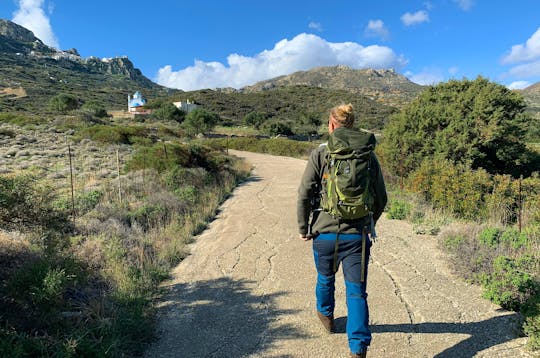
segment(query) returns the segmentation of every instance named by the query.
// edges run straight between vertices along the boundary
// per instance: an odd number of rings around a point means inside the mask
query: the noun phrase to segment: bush
[[[492,248],[496,248],[499,245],[502,232],[502,230],[498,228],[486,228],[479,233],[478,239],[482,244]]]
[[[215,125],[219,122],[220,118],[217,114],[207,111],[203,109],[197,108],[187,114],[184,121],[182,125],[186,132],[190,136],[194,136],[198,134],[203,134],[213,129]]]
[[[0,226],[8,230],[18,230],[22,231],[37,230],[43,231],[50,230],[54,230],[63,231],[67,225],[68,221],[67,213],[59,210],[51,206],[55,198],[54,191],[48,186],[39,184],[37,178],[29,175],[21,175],[23,176],[10,177],[0,176]]]
[[[291,157],[304,158],[308,157],[310,153],[318,144],[311,142],[303,142],[282,138],[260,139],[252,137],[232,137],[234,138],[221,139],[211,139],[204,142],[215,147],[232,149],[262,153],[267,153],[273,155],[287,156]]]
[[[498,256],[493,263],[493,274],[483,274],[481,277],[481,282],[485,289],[483,296],[500,305],[506,309],[517,311],[532,297],[540,294],[540,283],[535,280],[529,272],[527,272],[533,258],[528,256],[517,259],[513,259],[505,256]]]
[[[455,253],[460,246],[464,243],[465,239],[463,236],[458,234],[459,235],[450,235],[445,238],[443,242],[445,248],[451,252]]]
[[[80,139],[85,138],[107,144],[134,144],[142,140],[146,139],[151,142],[152,141],[149,137],[149,132],[145,127],[137,126],[123,126],[99,125],[95,125],[90,127],[82,129],[77,136]]]
[[[263,130],[267,135],[272,136],[276,136],[280,135],[289,136],[294,134],[291,127],[289,123],[283,122],[284,121],[272,120],[274,121],[269,121],[264,123],[263,128]]]
[[[249,126],[253,126],[255,129],[259,129],[263,123],[267,120],[268,116],[268,114],[259,112],[251,112],[244,117],[244,123]]]
[[[57,95],[53,97],[49,100],[49,108],[54,111],[58,112],[65,113],[69,111],[77,109],[79,106],[79,102],[77,98],[71,95],[62,93]]]
[[[93,116],[100,118],[104,118],[108,116],[108,114],[106,110],[103,106],[103,105],[99,103],[94,101],[89,101],[91,102],[87,102],[80,108],[85,111],[86,111],[92,115]]]
[[[436,208],[444,210],[459,217],[467,219],[472,219],[485,218],[486,214],[485,206],[485,198],[491,186],[490,175],[483,170],[472,170],[465,165],[460,164],[456,165],[446,160],[428,159],[423,161],[419,168],[412,173],[407,180],[407,187],[412,191],[420,194],[424,200],[432,204]]]
[[[163,121],[175,121],[181,123],[184,119],[186,117],[186,113],[178,108],[172,103],[167,103],[152,111],[151,117],[158,120]]]
[[[82,215],[86,213],[95,208],[103,196],[103,192],[99,190],[93,190],[86,192],[77,194],[74,201],[75,203],[75,210],[78,215]],[[53,202],[53,206],[59,209],[64,212],[72,212],[72,202],[70,197],[64,197]]]
[[[517,229],[513,228],[508,228],[504,230],[500,236],[500,241],[507,244],[511,245],[511,247],[515,249],[519,249],[526,246],[528,241],[527,234],[524,232],[520,233]]]
[[[387,214],[388,218],[391,219],[403,220],[407,218],[410,214],[411,209],[411,205],[408,203],[404,201],[398,200],[392,200],[390,203]]]
[[[523,331],[529,338],[528,342],[528,346],[533,350],[540,350],[540,295],[532,296],[529,301],[527,301],[522,310],[522,313],[525,319],[523,327]]]
[[[388,169],[394,174],[404,177],[418,168],[423,159],[436,157],[457,164],[462,164],[474,169],[483,168],[489,173],[510,174],[517,176],[524,173],[530,174],[534,167],[528,165],[539,156],[527,150],[525,137],[530,117],[525,111],[527,106],[522,96],[502,85],[491,82],[479,76],[475,81],[465,80],[459,81],[453,80],[430,87],[424,91],[398,114],[393,117],[384,129],[384,141],[382,145],[384,160]]]

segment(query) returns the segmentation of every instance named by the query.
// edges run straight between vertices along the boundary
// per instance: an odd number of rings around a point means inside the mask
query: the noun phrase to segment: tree
[[[284,135],[288,136],[294,134],[289,124],[283,121],[273,120],[275,121],[266,122],[264,126],[264,130],[268,135],[273,136]]]
[[[91,102],[86,102],[81,108],[86,111],[90,113],[91,115],[96,117],[101,118],[107,117],[107,112],[105,108],[99,103],[95,101],[89,101]]]
[[[54,96],[50,99],[49,104],[49,108],[53,110],[58,112],[65,113],[72,110],[77,109],[79,105],[77,98],[71,95],[62,93]]]
[[[397,175],[404,176],[419,167],[423,160],[427,158],[445,159],[455,163],[465,164],[472,168],[483,168],[491,173],[508,173],[517,175],[522,171],[527,171],[526,164],[531,162],[531,152],[527,151],[524,138],[529,117],[525,112],[526,105],[522,96],[484,78],[479,77],[475,80],[454,80],[431,87],[420,94],[418,98],[393,116],[383,132],[382,152],[385,163],[390,171]]]
[[[212,130],[217,123],[218,123],[220,119],[219,115],[200,108],[197,108],[187,114],[185,119],[183,123],[183,126],[189,136],[193,136],[198,134],[207,132]]]
[[[153,111],[151,116],[158,120],[168,121],[170,120],[178,122],[182,122],[186,116],[185,112],[181,110],[171,103],[167,103],[162,105],[158,108]]]
[[[244,121],[246,125],[248,125],[252,126],[256,129],[259,129],[262,124],[267,120],[268,116],[267,114],[254,111],[256,112],[251,112],[244,117]]]

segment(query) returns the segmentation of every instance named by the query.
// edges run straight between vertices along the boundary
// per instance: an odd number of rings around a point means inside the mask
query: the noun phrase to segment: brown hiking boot
[[[334,333],[335,331],[334,319],[333,315],[327,316],[324,315],[318,311],[317,310],[317,315],[323,325],[325,329],[328,333]]]
[[[367,352],[362,352],[364,353],[351,353],[350,356],[352,358],[366,358],[367,356]]]

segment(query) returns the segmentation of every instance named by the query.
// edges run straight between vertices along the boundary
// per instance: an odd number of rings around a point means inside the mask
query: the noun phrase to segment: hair
[[[352,127],[354,123],[355,118],[352,104],[343,104],[333,107],[330,111],[330,116],[336,121],[339,126],[348,127]]]

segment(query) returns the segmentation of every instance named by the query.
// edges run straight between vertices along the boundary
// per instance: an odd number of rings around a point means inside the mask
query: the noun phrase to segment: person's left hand
[[[309,234],[299,234],[299,238],[304,241],[308,241],[312,239],[312,236]]]

